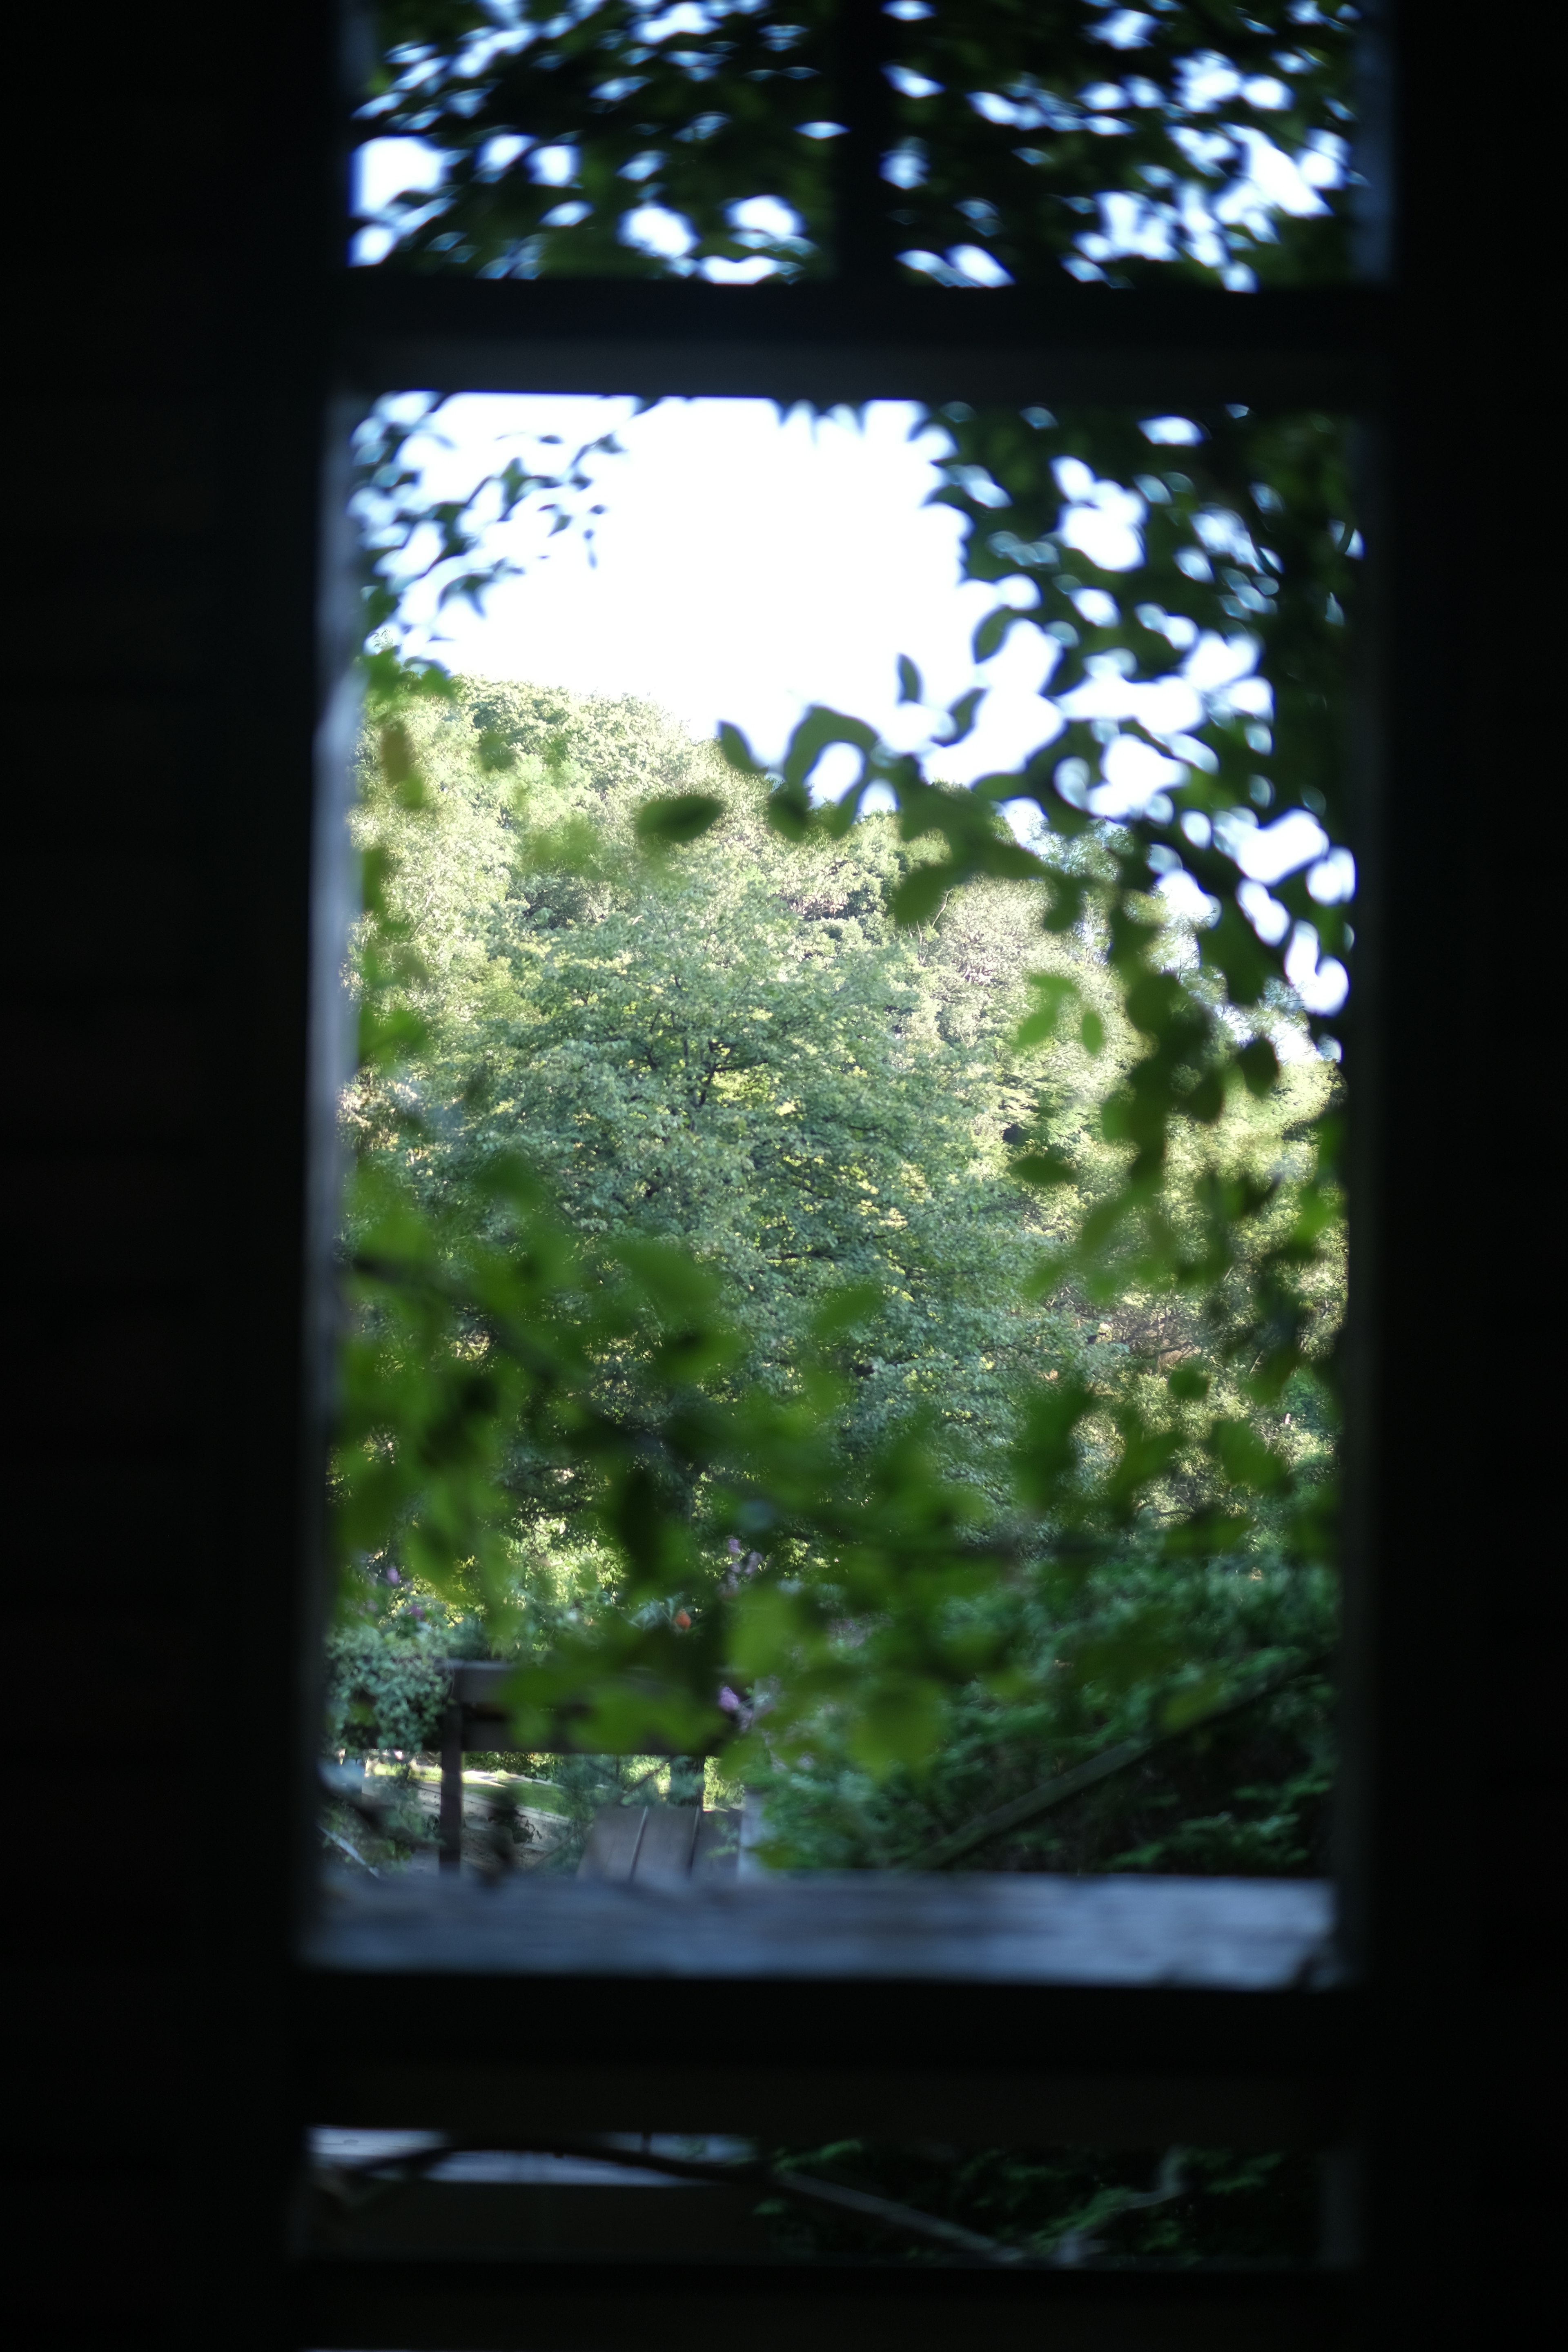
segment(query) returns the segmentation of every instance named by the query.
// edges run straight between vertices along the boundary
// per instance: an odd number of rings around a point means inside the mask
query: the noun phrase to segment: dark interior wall
[[[1399,12],[1393,362],[1373,494],[1384,542],[1378,714],[1378,875],[1358,922],[1371,947],[1360,1084],[1364,1213],[1352,1222],[1353,1279],[1373,1337],[1351,1427],[1367,1467],[1352,1603],[1362,1763],[1351,1827],[1374,2004],[1365,2095],[1364,2242],[1373,2263],[1372,2342],[1510,2340],[1509,2314],[1526,2311],[1561,2232],[1544,2186],[1561,2167],[1546,2083],[1554,2061],[1558,1935],[1550,1929],[1562,1833],[1561,1667],[1552,1625],[1561,1549],[1552,1276],[1562,1211],[1552,1100],[1562,929],[1548,845],[1562,757],[1556,656],[1537,652],[1562,568],[1548,289],[1558,271],[1540,243],[1544,166],[1561,145],[1561,96],[1542,67],[1538,14],[1502,23],[1408,5]]]
[[[6,1192],[7,1786],[16,1791],[8,1951],[11,2070],[27,2083],[6,2138],[8,2218],[33,2264],[40,2342],[276,2344],[280,2194],[290,2159],[283,1990],[288,1925],[288,1748],[312,1475],[301,1475],[300,1322],[311,751],[318,695],[312,604],[321,388],[326,6],[298,0],[256,11],[176,5],[37,13],[6,62],[14,147],[5,273],[16,327],[6,375],[7,593]]]

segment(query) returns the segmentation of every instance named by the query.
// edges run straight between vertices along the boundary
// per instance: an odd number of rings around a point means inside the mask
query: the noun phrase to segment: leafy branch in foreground
[[[942,752],[973,725],[975,694],[952,709],[927,763],[892,753],[855,718],[814,709],[772,772],[727,729],[728,789],[712,764],[643,796],[634,814],[569,783],[571,728],[521,751],[463,688],[382,662],[370,677],[365,920],[358,949],[365,1065],[349,1111],[359,1141],[347,1277],[356,1309],[337,1481],[352,1591],[395,1571],[485,1622],[495,1653],[516,1657],[519,1746],[728,1750],[735,1776],[925,1771],[963,1705],[998,1711],[1068,1758],[1215,1706],[1261,1653],[1321,1648],[1331,1633],[1331,1500],[1322,1444],[1298,1444],[1292,1422],[1331,1433],[1331,1350],[1340,1288],[1333,1015],[1344,996],[1341,648],[1356,572],[1342,440],[1330,421],[1218,412],[1180,420],[949,412],[945,496],[966,518],[968,573],[1015,583],[976,635],[979,660],[1023,625],[1059,647],[1041,750],[1018,771],[959,792],[941,781]],[[689,872],[710,895],[731,829],[752,867],[768,838],[810,870],[885,839],[887,939],[938,940],[974,892],[1014,893],[1037,907],[1037,958],[998,1051],[1018,1107],[990,1178],[1022,1255],[991,1279],[995,1318],[1040,1316],[1056,1360],[1009,1381],[984,1456],[929,1405],[866,1413],[860,1370],[890,1287],[916,1301],[935,1264],[882,1253],[865,1280],[843,1229],[825,1225],[821,1280],[770,1325],[750,1274],[787,1255],[704,1249],[709,1212],[670,1211],[674,1169],[707,1167],[674,1137],[673,1056],[687,1070],[696,974],[647,961],[660,903]],[[440,882],[438,856],[489,811],[510,869],[470,958],[437,974],[405,878]],[[531,1101],[602,1024],[597,1073],[652,1056],[637,1092],[584,1075],[549,1186]],[[773,1117],[781,1060],[759,1055],[700,1082],[742,1122]],[[429,787],[436,709],[479,737],[468,770],[511,800]],[[1089,559],[1089,514],[1120,513],[1135,551],[1120,571]],[[837,803],[813,795],[816,762],[837,742],[859,754],[859,777]],[[1174,1344],[1141,1358],[1113,1336],[1130,1298]],[[1059,1069],[1101,1070],[1091,1117],[1063,1118]],[[742,964],[725,1019],[773,981]],[[1279,1112],[1304,1067],[1319,1077],[1298,1118]],[[873,785],[891,796],[892,820],[861,814]],[[1022,838],[999,810],[1032,807]]]
[[[788,10],[730,0],[674,18],[614,0],[521,0],[506,12],[440,0],[383,0],[379,49],[358,116],[363,139],[415,138],[441,159],[438,188],[424,180],[382,207],[375,232],[385,268],[494,278],[703,276],[731,285],[825,276],[834,270],[846,184],[841,127],[857,120],[883,152],[880,173],[858,201],[879,211],[888,268],[909,283],[1178,282],[1228,286],[1321,282],[1344,276],[1347,149],[1357,7],[1289,0],[1169,0],[1136,12],[1108,4],[1022,8],[1010,0],[869,13],[864,26],[885,67],[869,90],[845,89],[841,9],[831,0],[792,0]]]

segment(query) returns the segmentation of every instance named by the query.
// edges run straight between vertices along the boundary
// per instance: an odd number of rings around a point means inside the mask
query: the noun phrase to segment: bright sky
[[[489,530],[485,552],[512,554],[523,573],[489,593],[482,615],[454,601],[437,616],[428,592],[412,590],[413,650],[432,650],[458,672],[654,700],[704,737],[726,719],[772,763],[806,706],[823,702],[871,723],[895,749],[926,751],[930,772],[955,782],[1017,766],[1060,730],[1062,716],[1113,721],[1136,715],[1168,748],[1165,755],[1108,725],[1100,780],[1083,778],[1089,806],[1110,817],[1144,807],[1205,754],[1189,732],[1217,705],[1265,723],[1271,710],[1251,639],[1205,636],[1173,644],[1172,674],[1156,684],[1131,685],[1110,666],[1058,706],[1044,697],[1057,648],[1035,628],[1020,625],[983,667],[973,661],[973,631],[997,602],[1033,604],[1034,590],[1021,575],[997,587],[960,579],[960,516],[929,502],[947,439],[907,404],[883,403],[819,419],[754,400],[667,400],[638,415],[629,398],[468,394],[448,400],[409,453],[424,462],[426,495],[460,498],[511,455],[542,467],[613,429],[626,452],[588,461],[595,488],[579,504],[603,503],[591,556],[580,530],[551,536],[536,511]],[[1142,560],[1142,499],[1069,459],[1058,466],[1064,536],[1110,571],[1132,571]],[[1242,811],[1225,846],[1252,879],[1247,912],[1265,934],[1289,919],[1266,886],[1327,852],[1328,839],[1303,810],[1254,827]],[[952,749],[931,748],[952,702],[976,684],[987,688],[974,732]],[[859,769],[847,749],[826,753],[813,782],[818,792],[841,790]],[[900,704],[897,664],[904,655],[921,675],[923,701]],[[1152,445],[1194,437],[1179,419],[1147,425]],[[1324,897],[1349,895],[1352,873],[1331,881],[1324,863]],[[1194,886],[1173,874],[1166,887],[1201,906]]]
[[[1035,628],[1020,627],[982,668],[972,658],[973,631],[997,602],[1031,605],[1035,592],[1022,575],[995,586],[960,579],[961,519],[952,508],[929,505],[947,439],[906,403],[880,403],[819,420],[757,400],[668,400],[637,415],[630,399],[466,394],[447,402],[416,446],[428,496],[461,495],[510,455],[543,465],[614,428],[626,454],[589,460],[603,513],[591,553],[577,530],[550,538],[534,514],[490,530],[486,552],[508,551],[526,569],[489,594],[482,616],[455,603],[436,619],[430,596],[415,590],[407,609],[423,625],[416,640],[463,672],[654,699],[705,736],[723,719],[739,725],[764,758],[776,758],[805,707],[821,701],[868,720],[898,749],[925,748],[952,701],[976,684],[988,689],[975,733],[933,762],[952,782],[1016,766],[1060,730],[1056,707],[1041,698],[1057,651]],[[1140,717],[1178,752],[1215,689],[1266,714],[1249,641],[1205,639],[1173,662],[1182,674],[1151,689],[1106,677],[1063,705],[1075,717]],[[1142,500],[1067,460],[1061,473],[1068,540],[1110,569],[1129,570],[1140,561]],[[1177,772],[1127,739],[1125,776],[1107,768],[1122,813]],[[900,705],[897,664],[904,654],[921,674],[923,703]]]
[[[512,451],[543,459],[539,436],[556,432],[569,451],[613,426],[627,455],[591,461],[605,514],[597,521],[593,562],[577,531],[545,541],[532,521],[493,530],[489,543],[525,562],[525,574],[490,593],[483,617],[451,604],[440,619],[442,658],[461,671],[551,683],[585,693],[639,695],[660,704],[704,736],[725,719],[741,727],[763,756],[777,757],[804,708],[817,700],[866,719],[902,749],[924,744],[946,707],[982,677],[969,652],[973,628],[998,599],[993,588],[959,580],[960,517],[924,503],[940,480],[931,457],[945,438],[929,430],[910,441],[916,412],[904,404],[875,404],[859,424],[846,412],[820,421],[755,400],[668,400],[637,416],[629,400],[468,395],[445,404],[439,427],[454,447],[433,456],[426,480],[436,494],[464,488]],[[953,781],[1016,764],[1059,724],[1038,697],[1054,649],[1033,630],[1021,628],[983,674],[991,689],[977,734],[941,762]],[[905,653],[922,673],[927,707],[900,709],[896,663]]]

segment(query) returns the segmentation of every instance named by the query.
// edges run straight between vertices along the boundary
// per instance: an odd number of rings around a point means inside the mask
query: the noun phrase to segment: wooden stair
[[[679,1884],[693,1877],[734,1876],[740,1861],[742,1813],[740,1810],[704,1810],[695,1806],[609,1806],[600,1809],[593,1822],[577,1874],[582,1879],[623,1885]]]

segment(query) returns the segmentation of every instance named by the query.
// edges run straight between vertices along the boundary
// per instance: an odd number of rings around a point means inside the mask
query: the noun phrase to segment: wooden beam
[[[496,1892],[407,1879],[376,1888],[333,1891],[306,1947],[310,1967],[321,1975],[439,1974],[457,1977],[820,1979],[1279,1991],[1334,1983],[1332,1891],[1324,1882],[1119,1875],[1077,1878],[1029,1874],[900,1874],[819,1873],[710,1885],[695,1881],[656,1898],[631,1886],[536,1881]]]
[[[429,2126],[501,2147],[542,2129],[946,2136],[964,2144],[1328,2146],[1342,2135],[1362,2023],[1359,1995],[1332,1979],[1330,1891],[1315,1883],[973,1875],[692,1881],[653,1888],[527,1877],[496,1889],[434,1879],[342,1888],[312,1935],[297,1983],[300,2059],[312,2122],[369,2126]],[[496,2030],[410,2041],[398,2025],[409,2012],[452,2015],[455,2004]],[[548,2045],[503,2021],[549,2016]]]
[[[868,2341],[899,2346],[901,2352],[950,2352],[961,2343],[982,2342],[996,2352],[1173,2352],[1189,2346],[1205,2352],[1323,2352],[1348,2340],[1348,2281],[1329,2271],[1252,2274],[1027,2272],[879,2263],[827,2268],[741,2261],[728,2263],[490,2262],[479,2266],[438,2262],[301,2262],[293,2273],[295,2344],[437,2352],[457,2344],[481,2352],[689,2352],[694,2344],[744,2343],[750,2352],[796,2352],[804,2340],[816,2352],[863,2352]]]
[[[1352,410],[1376,406],[1384,352],[1394,329],[1394,298],[1374,287],[1237,296],[1198,289],[1121,291],[1079,287],[961,290],[912,286],[852,289],[830,284],[782,288],[604,281],[497,282],[364,270],[344,272],[338,289],[342,378],[364,398],[407,388],[742,396],[830,402],[894,397],[1008,402],[1057,398],[1159,408],[1230,401]]]

